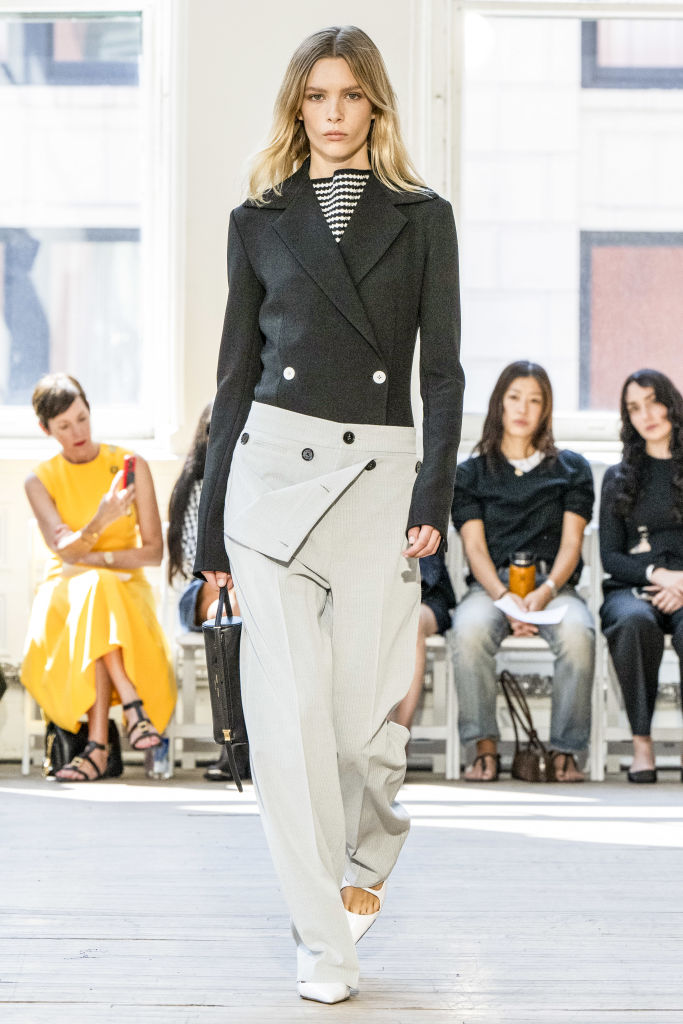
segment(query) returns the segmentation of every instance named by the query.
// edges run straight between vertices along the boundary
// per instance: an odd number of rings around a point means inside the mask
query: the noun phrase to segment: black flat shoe
[[[653,784],[657,782],[657,768],[654,769],[650,769],[635,771],[636,772],[629,770],[627,774],[628,781],[631,783],[642,784]]]

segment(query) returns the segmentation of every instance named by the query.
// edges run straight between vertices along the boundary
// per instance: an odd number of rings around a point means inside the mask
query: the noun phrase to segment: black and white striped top
[[[330,178],[312,179],[312,184],[322,209],[324,215],[337,242],[341,239],[370,174],[369,171],[357,169],[338,169]]]

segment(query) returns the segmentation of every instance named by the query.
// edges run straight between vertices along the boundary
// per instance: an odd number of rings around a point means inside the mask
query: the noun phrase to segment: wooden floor
[[[382,1024],[682,1024],[683,1014],[683,787],[673,774],[656,787],[643,789],[618,781],[579,787],[445,784],[415,772],[402,794],[413,816],[413,829],[392,880],[384,914],[361,944],[361,991],[351,1002],[330,1007],[299,1001],[294,988],[294,955],[285,908],[272,871],[251,789],[241,796],[229,786],[203,783],[196,773],[153,785],[134,768],[123,779],[89,786],[63,786],[0,765],[0,1022],[30,1024],[268,1024],[318,1020]]]

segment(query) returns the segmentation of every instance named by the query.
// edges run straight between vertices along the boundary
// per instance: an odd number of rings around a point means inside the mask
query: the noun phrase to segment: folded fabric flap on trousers
[[[289,563],[309,533],[326,512],[365,469],[367,464],[366,460],[307,481],[269,491],[234,515],[226,514],[225,528],[228,538],[281,562]]]

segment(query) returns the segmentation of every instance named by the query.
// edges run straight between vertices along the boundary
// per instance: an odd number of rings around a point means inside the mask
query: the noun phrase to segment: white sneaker
[[[358,886],[344,878],[342,888],[349,886],[360,888],[379,899],[379,908],[375,913],[362,915],[346,910],[347,918],[354,942],[357,943],[365,934],[376,920],[382,908],[386,891],[387,882],[385,881],[379,890],[374,889],[362,886]]]
[[[341,1002],[349,998],[351,991],[349,986],[340,982],[303,982],[297,982],[297,991],[301,998],[317,1001],[322,1003],[331,1004]]]

